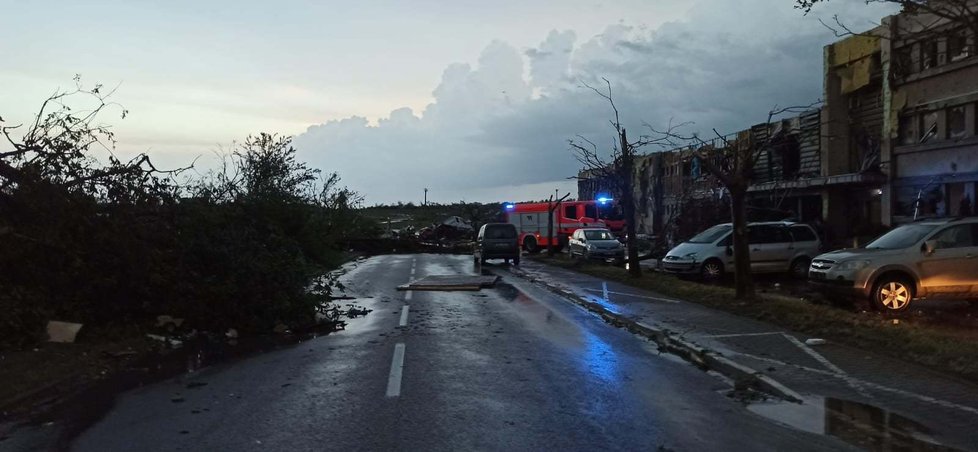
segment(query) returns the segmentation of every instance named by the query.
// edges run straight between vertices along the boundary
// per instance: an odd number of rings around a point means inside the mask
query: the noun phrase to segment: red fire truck
[[[621,213],[621,208],[608,197],[600,197],[596,200],[584,201],[566,201],[559,203],[554,213],[553,236],[559,250],[568,243],[568,238],[575,230],[585,227],[606,227],[617,235],[624,234],[624,217]],[[548,202],[538,202],[536,203],[504,203],[506,221],[515,225],[519,233],[519,244],[525,250],[531,253],[549,247],[548,210]]]

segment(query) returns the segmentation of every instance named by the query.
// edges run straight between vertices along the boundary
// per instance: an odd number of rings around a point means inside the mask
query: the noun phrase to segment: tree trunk
[[[555,255],[554,236],[554,213],[556,209],[559,205],[559,202],[555,205],[551,203],[548,203],[548,249],[547,254],[551,257]]]
[[[746,201],[746,189],[739,187],[730,187],[731,203],[731,213],[733,225],[733,245],[736,300],[754,299],[755,294],[750,267],[749,240],[747,228]]]
[[[633,187],[633,152],[628,143],[625,129],[622,129],[620,136],[622,153],[622,172],[621,176],[622,190],[621,197],[626,225],[628,261],[628,272],[633,277],[641,277],[635,223],[635,211]]]

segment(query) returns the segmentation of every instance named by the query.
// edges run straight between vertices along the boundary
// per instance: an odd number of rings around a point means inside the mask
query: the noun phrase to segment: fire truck
[[[624,217],[621,212],[621,207],[609,197],[600,197],[594,200],[584,201],[565,201],[558,204],[554,213],[552,227],[555,244],[559,250],[566,246],[569,237],[577,229],[587,227],[605,227],[620,237],[624,232]],[[533,203],[504,203],[505,221],[515,225],[519,233],[519,244],[525,250],[532,253],[549,247],[548,210],[550,206],[547,202],[537,202]]]

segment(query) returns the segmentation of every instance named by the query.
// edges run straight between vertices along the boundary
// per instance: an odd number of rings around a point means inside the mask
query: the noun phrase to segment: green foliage
[[[111,135],[92,121],[98,111],[109,105],[96,89],[79,89],[58,95],[44,105],[34,124],[17,139],[14,126],[2,128],[10,150],[0,149],[0,311],[0,345],[23,345],[42,338],[44,322],[54,319],[86,323],[86,328],[149,324],[156,315],[165,314],[184,318],[192,329],[219,331],[231,327],[244,331],[267,331],[279,322],[293,326],[310,325],[325,299],[308,290],[314,280],[339,262],[348,241],[378,231],[376,225],[358,215],[359,196],[340,186],[337,174],[325,176],[297,161],[289,138],[266,134],[248,138],[229,155],[222,170],[177,183],[178,172],[159,172],[145,155],[125,163],[112,157],[102,166],[89,150],[96,144],[111,144]],[[65,105],[71,95],[95,96],[99,107],[81,117]],[[61,105],[52,114],[44,110],[50,105]]]

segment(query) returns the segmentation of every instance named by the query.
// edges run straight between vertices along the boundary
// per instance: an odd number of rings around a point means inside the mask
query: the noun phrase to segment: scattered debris
[[[273,333],[274,332],[278,334],[288,334],[290,331],[288,327],[284,324],[280,322],[278,323],[277,323],[273,329]]]
[[[823,345],[827,343],[828,342],[824,339],[818,338],[810,338],[805,341],[806,346],[807,345],[814,346]]]
[[[157,317],[157,322],[156,326],[162,328],[174,329],[181,327],[185,320],[181,318],[175,318],[171,316],[167,315],[161,315]]]
[[[499,277],[495,276],[469,275],[435,275],[425,277],[397,287],[397,290],[444,290],[448,291],[463,290],[475,291],[494,286]]]
[[[171,398],[171,402],[174,403],[181,403],[185,401],[184,397],[180,396],[175,396]]]
[[[229,328],[225,334],[226,337],[230,339],[235,339],[239,337],[238,331],[233,328]]]
[[[209,383],[203,382],[191,382],[184,386],[188,389],[192,389],[205,386]]]
[[[135,351],[130,349],[128,350],[117,351],[111,352],[104,352],[105,355],[115,358],[121,358],[121,357],[137,355],[139,353]]]
[[[84,324],[58,321],[49,321],[47,325],[47,333],[49,338],[49,342],[64,343],[74,343],[76,336]]]

